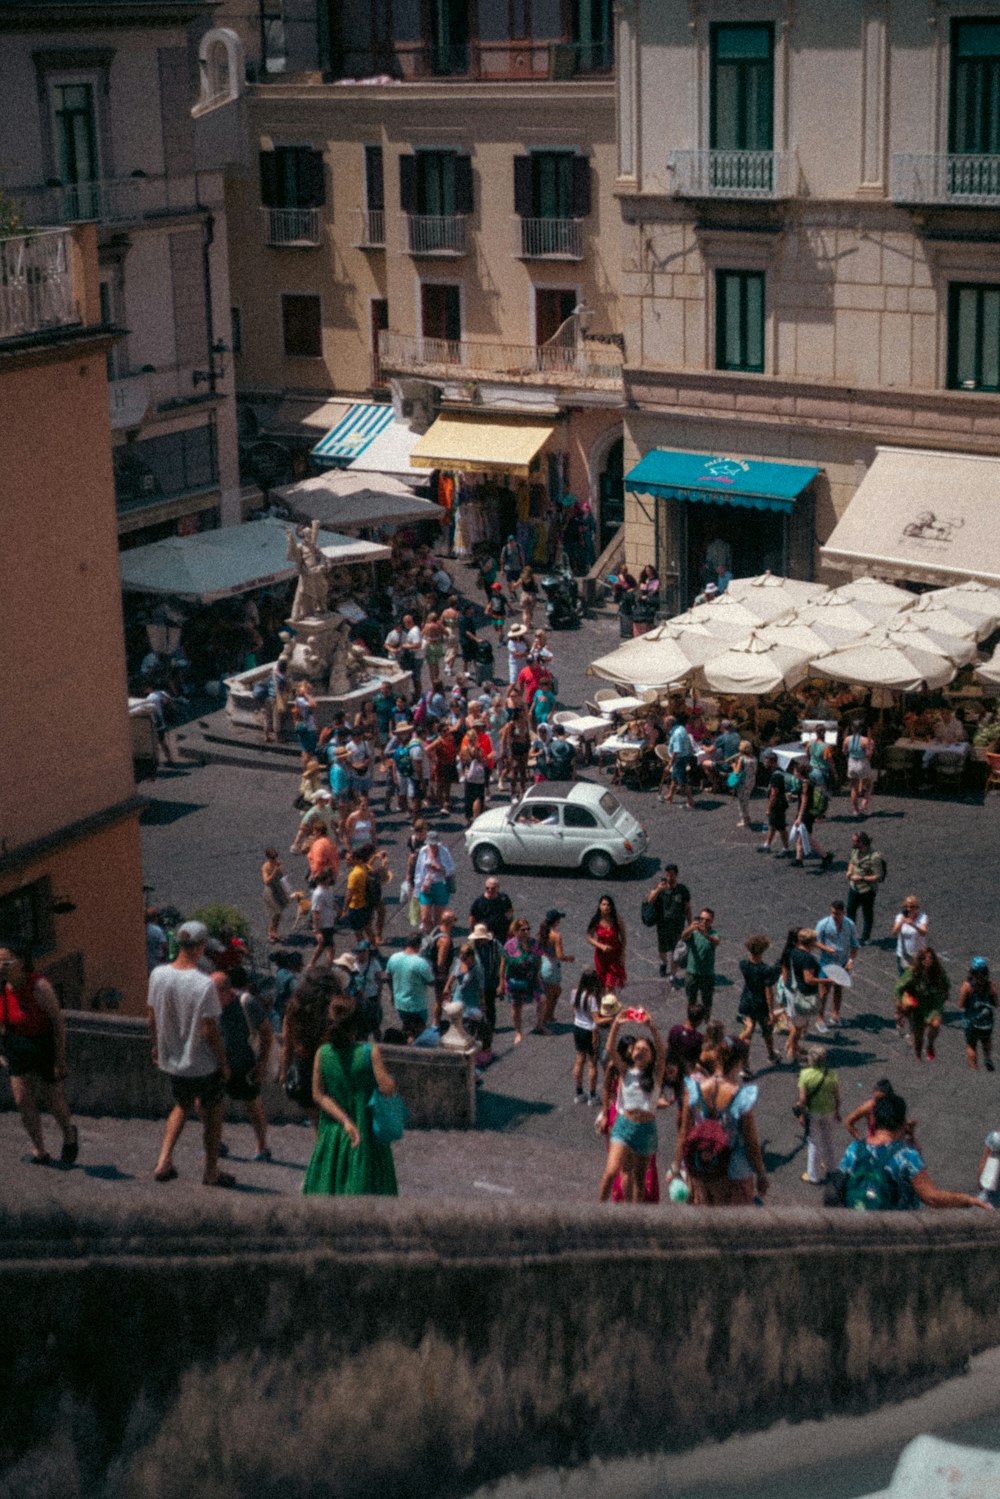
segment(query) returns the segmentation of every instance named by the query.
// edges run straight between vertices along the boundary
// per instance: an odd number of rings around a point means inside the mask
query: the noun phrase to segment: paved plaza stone
[[[743,941],[750,933],[767,932],[776,961],[789,927],[815,923],[846,890],[846,857],[855,824],[846,795],[833,798],[823,837],[837,857],[826,874],[814,863],[801,870],[756,851],[760,836],[737,828],[736,804],[719,794],[700,797],[693,812],[659,803],[655,791],[619,793],[650,831],[650,852],[640,865],[602,884],[579,874],[503,871],[502,886],[535,927],[550,905],[563,909],[565,946],[577,961],[567,965],[555,1036],[531,1035],[515,1052],[508,1011],[501,1005],[495,1060],[479,1087],[479,1129],[470,1133],[412,1132],[396,1150],[401,1192],[413,1196],[508,1197],[528,1201],[584,1201],[595,1198],[604,1148],[594,1130],[595,1112],[573,1100],[570,992],[590,955],[584,932],[602,891],[610,890],[624,917],[628,935],[626,1000],[646,1005],[664,1031],[684,1015],[684,997],[659,978],[654,933],[640,925],[639,906],[664,861],[675,861],[695,903],[713,906],[720,937],[715,1014],[735,1026]],[[999,1075],[967,1070],[955,996],[972,953],[982,953],[998,967],[996,882],[1000,798],[876,795],[867,828],[888,861],[889,877],[878,893],[873,941],[858,958],[855,988],[844,999],[845,1026],[826,1039],[840,1079],[844,1113],[866,1097],[876,1078],[886,1074],[907,1099],[933,1178],[949,1188],[972,1189],[983,1137],[1000,1125]],[[145,873],[153,901],[189,910],[211,899],[236,903],[252,920],[255,953],[267,954],[259,872],[265,845],[287,850],[295,830],[297,774],[211,764],[166,771],[144,788],[152,801],[143,825]],[[896,1035],[893,1019],[894,949],[888,933],[901,897],[912,890],[930,916],[930,938],[947,965],[953,990],[936,1061],[920,1063]],[[796,1089],[792,1068],[770,1069],[759,1037],[751,1055],[760,1092],[758,1118],[775,1204],[817,1201],[818,1191],[801,1182],[806,1148],[791,1109]],[[91,1170],[104,1191],[156,1190],[147,1185],[161,1122],[82,1121],[80,1168],[49,1180],[53,1190],[77,1193],[72,1180]],[[265,1192],[297,1192],[312,1140],[308,1126],[285,1126],[273,1131],[275,1166],[253,1166],[249,1126],[229,1126],[239,1181]],[[618,619],[600,614],[576,630],[552,635],[561,704],[574,707],[593,694],[586,664],[615,646]],[[464,853],[461,817],[435,820],[456,858],[459,888],[453,904],[463,925],[482,884]],[[396,814],[382,828],[398,884],[404,868],[406,821]],[[199,1130],[191,1125],[178,1155],[183,1184],[199,1181]],[[28,1155],[16,1120],[10,1113],[0,1119],[5,1159]],[[671,1113],[660,1112],[660,1163],[668,1165],[676,1138]],[[37,1190],[37,1171],[6,1172],[5,1193]],[[403,910],[390,905],[387,944],[398,945],[406,926]],[[289,855],[286,863],[294,879],[306,862]],[[759,820],[765,803],[759,794],[753,806]]]

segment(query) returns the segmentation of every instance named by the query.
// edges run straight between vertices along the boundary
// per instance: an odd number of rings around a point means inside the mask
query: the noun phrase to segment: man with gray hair
[[[153,1174],[156,1181],[165,1183],[178,1177],[172,1158],[190,1110],[196,1103],[201,1109],[205,1153],[203,1184],[231,1188],[236,1180],[218,1168],[226,1080],[229,1072],[219,1021],[221,1006],[213,979],[199,967],[210,934],[204,923],[188,920],[177,929],[178,954],[173,962],[157,965],[150,976],[147,1003],[153,1062],[170,1080],[174,1104],[168,1116],[159,1157]]]

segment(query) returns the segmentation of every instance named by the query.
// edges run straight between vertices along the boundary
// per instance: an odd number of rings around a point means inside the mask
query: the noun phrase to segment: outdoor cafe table
[[[634,696],[624,696],[618,698],[606,699],[597,703],[603,715],[608,718],[618,715],[623,715],[636,712],[646,706],[645,700]]]
[[[609,733],[611,726],[608,719],[601,716],[582,714],[569,718],[564,718],[560,720],[569,738],[576,742],[582,741],[587,742],[605,737]]]
[[[776,746],[769,746],[761,753],[766,754],[774,754],[777,760],[779,768],[783,771],[788,771],[793,764],[807,757],[802,741],[795,742]]]
[[[971,744],[965,741],[956,743],[900,738],[894,742],[894,748],[922,754],[922,764],[926,770],[935,759],[956,758],[964,761],[972,756],[973,748]]]

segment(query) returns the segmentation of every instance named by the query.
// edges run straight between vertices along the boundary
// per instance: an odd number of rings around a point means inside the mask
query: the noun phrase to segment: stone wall
[[[740,1212],[432,1206],[382,1200],[284,1200],[273,1210],[249,1201],[171,1202],[112,1222],[81,1196],[78,1207],[41,1201],[33,1214],[0,1216],[0,1309],[7,1343],[0,1381],[8,1447],[39,1448],[52,1441],[52,1413],[70,1411],[75,1449],[121,1453],[115,1492],[124,1498],[204,1494],[209,1454],[213,1492],[307,1494],[320,1471],[338,1472],[337,1495],[418,1494],[429,1464],[436,1494],[539,1462],[575,1462],[596,1454],[693,1446],[705,1437],[871,1405],[961,1366],[970,1355],[1000,1342],[996,1223],[979,1214],[866,1215],[798,1210]]]
[[[74,1114],[132,1118],[165,1117],[172,1104],[169,1082],[151,1063],[149,1030],[144,1020],[102,1014],[66,1013],[69,1074],[64,1091]],[[384,1046],[382,1052],[409,1110],[411,1128],[474,1128],[477,1119],[474,1057],[440,1050],[415,1049],[404,1046]],[[299,1120],[303,1112],[274,1084],[268,1084],[263,1095],[268,1118],[275,1123]],[[228,1116],[239,1121],[246,1116],[242,1104],[227,1102]],[[8,1089],[4,1090],[2,1107],[12,1107]]]

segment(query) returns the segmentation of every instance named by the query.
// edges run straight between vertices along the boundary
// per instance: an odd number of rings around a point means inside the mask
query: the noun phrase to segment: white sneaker
[[[582,1104],[586,1101],[584,1092],[581,1090],[577,1090],[575,1094],[574,1101],[577,1104]]]
[[[814,1029],[819,1033],[825,1035],[829,1033],[829,1028],[825,1022],[821,1019],[818,1019],[815,1024]]]

